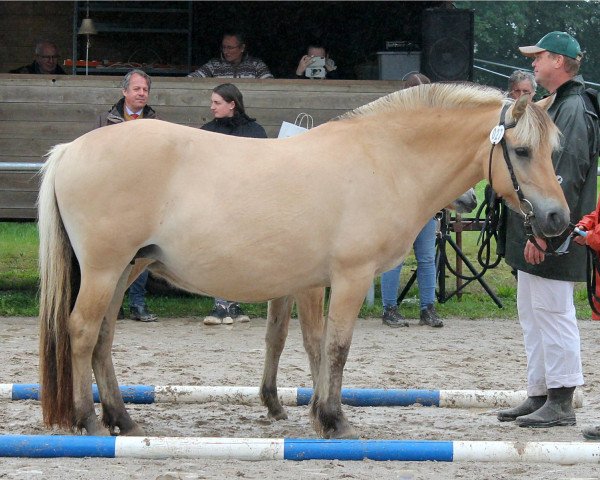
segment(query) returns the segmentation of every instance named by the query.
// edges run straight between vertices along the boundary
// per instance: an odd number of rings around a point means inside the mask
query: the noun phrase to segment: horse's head
[[[542,237],[550,237],[560,235],[569,224],[569,209],[553,167],[551,157],[553,150],[559,146],[559,131],[545,111],[552,105],[553,97],[541,101],[536,104],[528,103],[527,97],[523,96],[513,104],[504,104],[499,124],[504,124],[504,128],[496,127],[490,137],[490,142],[498,144],[492,149],[491,178],[494,190],[506,200],[510,208],[521,213],[531,224],[534,235]],[[489,164],[485,166],[488,175]]]

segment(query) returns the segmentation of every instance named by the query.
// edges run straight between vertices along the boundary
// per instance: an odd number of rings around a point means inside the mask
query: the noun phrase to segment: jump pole
[[[515,462],[573,464],[600,462],[600,443],[588,442],[511,442],[489,441],[423,441],[401,440],[339,440],[177,437],[111,437],[15,435],[0,435],[0,457],[45,458],[68,457],[138,458],[149,459],[178,458],[203,459],[268,460],[345,460],[468,462]]]
[[[416,404],[449,408],[487,408],[516,406],[526,399],[527,395],[525,391],[494,390],[432,390],[410,389],[374,389],[342,388],[342,403],[351,406],[408,406]],[[142,404],[159,403],[201,403],[216,402],[226,404],[260,404],[260,393],[258,387],[214,386],[180,386],[122,385],[120,389],[125,402]],[[0,400],[39,400],[39,384],[0,384]],[[290,406],[308,405],[313,394],[313,388],[293,388],[278,388],[278,395],[283,405]],[[574,405],[577,409],[583,405],[583,396],[581,390],[575,390]],[[96,385],[93,385],[94,400],[99,403],[99,395]]]

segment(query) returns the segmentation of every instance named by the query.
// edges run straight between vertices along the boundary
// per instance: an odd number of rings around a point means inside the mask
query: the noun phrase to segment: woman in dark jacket
[[[215,87],[211,96],[211,112],[213,113],[214,119],[201,127],[201,129],[213,132],[242,137],[261,138],[268,138],[263,127],[245,113],[245,108],[243,102],[243,95],[236,86],[230,83],[226,83]]]
[[[242,137],[261,138],[267,138],[264,128],[246,114],[243,102],[243,95],[235,85],[227,83],[215,87],[211,96],[211,109],[214,119],[201,127],[201,129],[222,134]],[[215,298],[214,308],[208,316],[204,318],[204,324],[208,325],[227,324],[232,324],[234,319],[240,322],[249,322],[249,317],[243,311],[238,303],[228,301],[221,298]]]

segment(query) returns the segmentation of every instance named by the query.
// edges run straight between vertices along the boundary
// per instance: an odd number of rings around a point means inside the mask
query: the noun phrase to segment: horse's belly
[[[246,302],[258,302],[280,297],[314,286],[324,286],[329,284],[328,267],[321,262],[310,261],[298,262],[298,258],[260,258],[260,256],[248,254],[229,258],[217,255],[211,258],[191,258],[191,256],[167,256],[160,261],[166,277],[179,286],[192,292]]]

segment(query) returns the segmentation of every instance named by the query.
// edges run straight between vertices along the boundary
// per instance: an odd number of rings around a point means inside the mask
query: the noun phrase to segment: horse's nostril
[[[550,211],[547,216],[547,225],[549,230],[556,234],[562,233],[568,225],[569,221],[569,217],[561,211]]]

